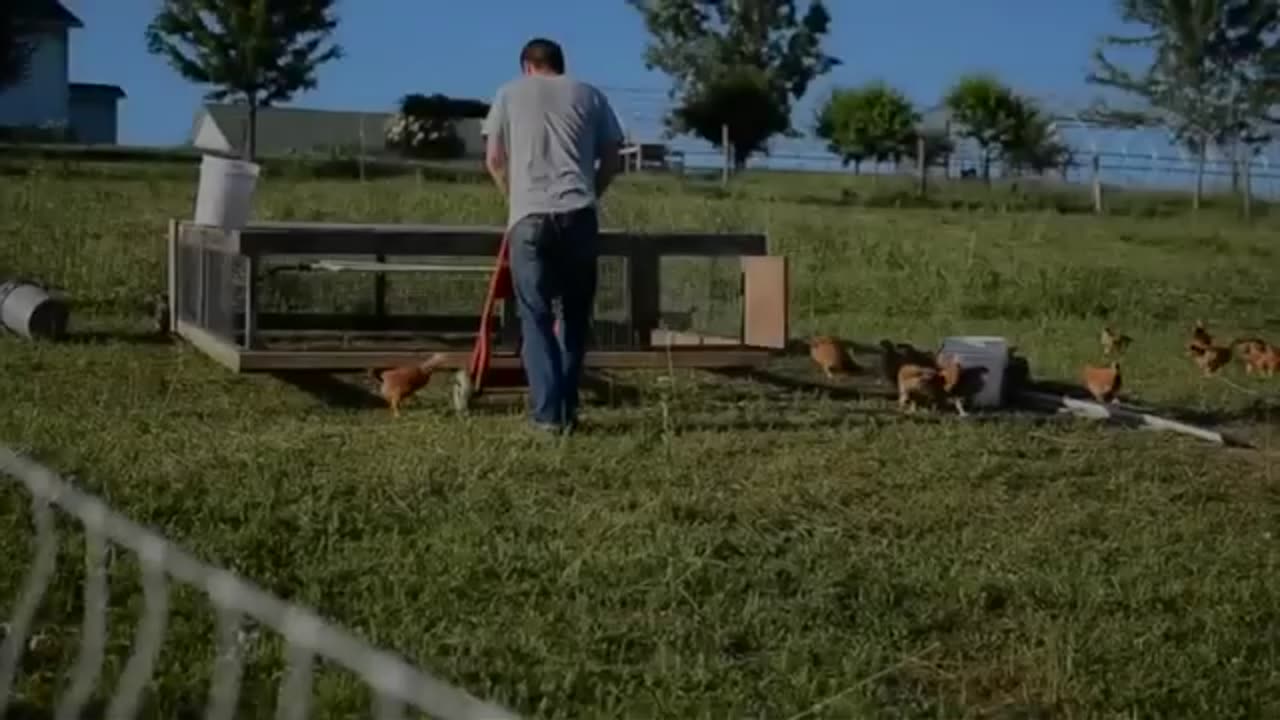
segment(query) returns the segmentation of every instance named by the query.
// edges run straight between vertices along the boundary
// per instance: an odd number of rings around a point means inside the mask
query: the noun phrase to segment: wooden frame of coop
[[[392,315],[386,314],[386,277],[399,273],[475,273],[489,279],[502,237],[502,228],[259,221],[237,231],[172,220],[169,227],[168,299],[171,330],[223,366],[235,372],[345,372],[417,362],[428,352],[444,352],[446,369],[466,368],[478,330],[483,293],[476,295],[472,314]],[[593,343],[585,361],[589,369],[636,369],[674,367],[717,369],[758,367],[786,346],[788,337],[788,271],[785,257],[769,255],[767,238],[764,234],[640,233],[606,230],[601,233],[601,258],[622,258],[627,341],[600,349]],[[668,257],[737,258],[740,268],[740,328],[736,335],[711,335],[662,329],[660,323],[661,258]],[[265,276],[283,269],[371,275],[372,313],[263,313],[258,306],[258,288]],[[492,367],[518,367],[519,330],[513,300],[502,307]],[[446,257],[463,263],[400,263],[388,261],[397,257]],[[358,334],[369,341],[357,349],[336,341]]]

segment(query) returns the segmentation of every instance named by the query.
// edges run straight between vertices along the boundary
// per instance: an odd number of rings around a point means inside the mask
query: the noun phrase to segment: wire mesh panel
[[[361,269],[333,271],[316,266],[326,261],[319,257],[271,257],[262,262],[255,285],[258,332],[262,347],[307,349],[372,347],[379,346],[446,347],[473,342],[492,274],[492,259],[461,256],[344,256],[340,267],[356,267]],[[624,258],[603,256],[600,260],[591,338],[597,347],[624,348],[629,339]],[[515,345],[519,332],[514,303],[500,304],[495,329],[501,347]],[[358,263],[384,263],[403,270],[376,272],[374,266]],[[239,284],[232,289],[243,297]]]
[[[234,255],[179,241],[176,248],[175,269],[177,287],[174,291],[177,319],[231,342],[236,342],[244,331],[242,309],[244,305],[248,270],[248,259],[242,256]]]
[[[659,324],[662,328],[682,333],[693,333],[720,338],[740,338],[742,330],[742,273],[740,257],[732,256],[699,257],[681,256],[666,256],[659,259],[660,292],[659,297]]]

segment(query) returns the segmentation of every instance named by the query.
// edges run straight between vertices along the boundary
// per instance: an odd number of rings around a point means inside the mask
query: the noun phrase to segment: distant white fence
[[[311,696],[313,667],[318,656],[354,672],[373,692],[375,718],[402,718],[409,707],[443,720],[514,720],[517,716],[499,706],[484,702],[376,648],[300,606],[289,604],[225,570],[207,565],[167,540],[121,516],[96,497],[80,490],[48,469],[0,445],[0,474],[18,480],[30,493],[36,538],[32,561],[0,645],[0,716],[4,718],[38,607],[54,575],[59,547],[52,507],[77,519],[84,528],[86,547],[83,621],[79,649],[69,685],[56,710],[57,720],[77,718],[95,689],[105,656],[107,605],[106,554],[111,543],[135,553],[143,570],[144,609],[135,636],[132,651],[106,712],[109,720],[135,717],[163,640],[167,624],[170,578],[203,590],[216,610],[218,658],[213,673],[206,715],[211,720],[228,720],[234,716],[241,678],[240,627],[246,617],[284,636],[288,668],[279,690],[275,716],[284,719],[307,718]]]

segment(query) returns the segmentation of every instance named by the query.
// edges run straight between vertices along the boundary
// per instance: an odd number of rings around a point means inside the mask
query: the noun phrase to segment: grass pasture
[[[164,284],[164,221],[191,212],[195,174],[115,164],[0,176],[0,272],[35,277],[71,293],[75,339],[55,346],[0,336],[0,441],[33,455],[209,562],[227,567],[466,688],[535,718],[1276,717],[1280,712],[1280,508],[1273,455],[1225,451],[1188,439],[1074,422],[1031,422],[1019,417],[901,417],[887,400],[772,387],[692,373],[637,377],[639,402],[586,408],[592,429],[561,444],[524,435],[519,406],[498,406],[462,420],[448,412],[444,381],[415,397],[398,423],[379,407],[336,407],[270,377],[230,375],[188,347],[147,339],[147,298]],[[1203,317],[1223,337],[1259,332],[1280,343],[1280,226],[1269,217],[1244,226],[1225,213],[1121,212],[1107,219],[1031,207],[879,207],[842,201],[881,192],[847,178],[787,182],[761,173],[727,194],[693,184],[625,178],[605,204],[607,227],[769,231],[776,251],[790,256],[795,334],[825,332],[870,342],[888,336],[933,345],[946,333],[1001,333],[1018,345],[1037,377],[1073,381],[1082,362],[1099,359],[1097,329],[1109,321],[1137,339],[1125,363],[1127,397],[1193,413],[1269,448],[1276,442],[1280,387],[1230,369],[1225,380],[1204,380],[1180,351],[1192,320]],[[274,219],[500,223],[504,211],[490,186],[475,182],[265,179],[259,214]],[[29,654],[17,689],[30,708],[51,710],[75,656],[81,609],[82,543],[69,531],[54,587],[40,611],[41,646]],[[214,618],[197,594],[178,591],[146,715],[193,718],[207,698]],[[31,553],[27,498],[14,484],[0,484],[0,622],[6,619]],[[109,655],[101,686],[111,689],[127,657],[141,596],[131,558],[113,562]],[[282,664],[278,640],[265,632],[251,640],[241,717],[270,716]],[[316,677],[317,717],[359,717],[369,703],[361,684],[330,668]],[[783,370],[816,381],[816,374],[799,360]]]

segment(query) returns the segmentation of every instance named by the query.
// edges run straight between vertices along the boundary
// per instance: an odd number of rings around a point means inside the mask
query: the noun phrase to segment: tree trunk
[[[1192,201],[1192,210],[1200,210],[1203,191],[1204,174],[1207,155],[1207,142],[1201,141],[1197,150],[1196,165],[1196,178]]]
[[[1241,170],[1239,144],[1238,140],[1233,140],[1232,144],[1231,161],[1231,191],[1233,195],[1238,193],[1240,189]]]
[[[254,161],[256,157],[257,126],[258,104],[256,98],[250,98],[248,104],[248,116],[247,139],[243,151],[244,159],[250,162]]]
[[[854,159],[852,163],[853,165],[853,172],[855,176],[860,175],[860,171],[861,159]]]
[[[1242,195],[1242,210],[1244,218],[1249,221],[1252,217],[1252,198],[1251,163],[1252,155],[1251,148],[1246,150],[1246,154],[1241,163]]]
[[[991,161],[989,149],[985,147],[982,150],[982,176],[985,183],[990,184],[991,180],[990,167],[991,169]]]

